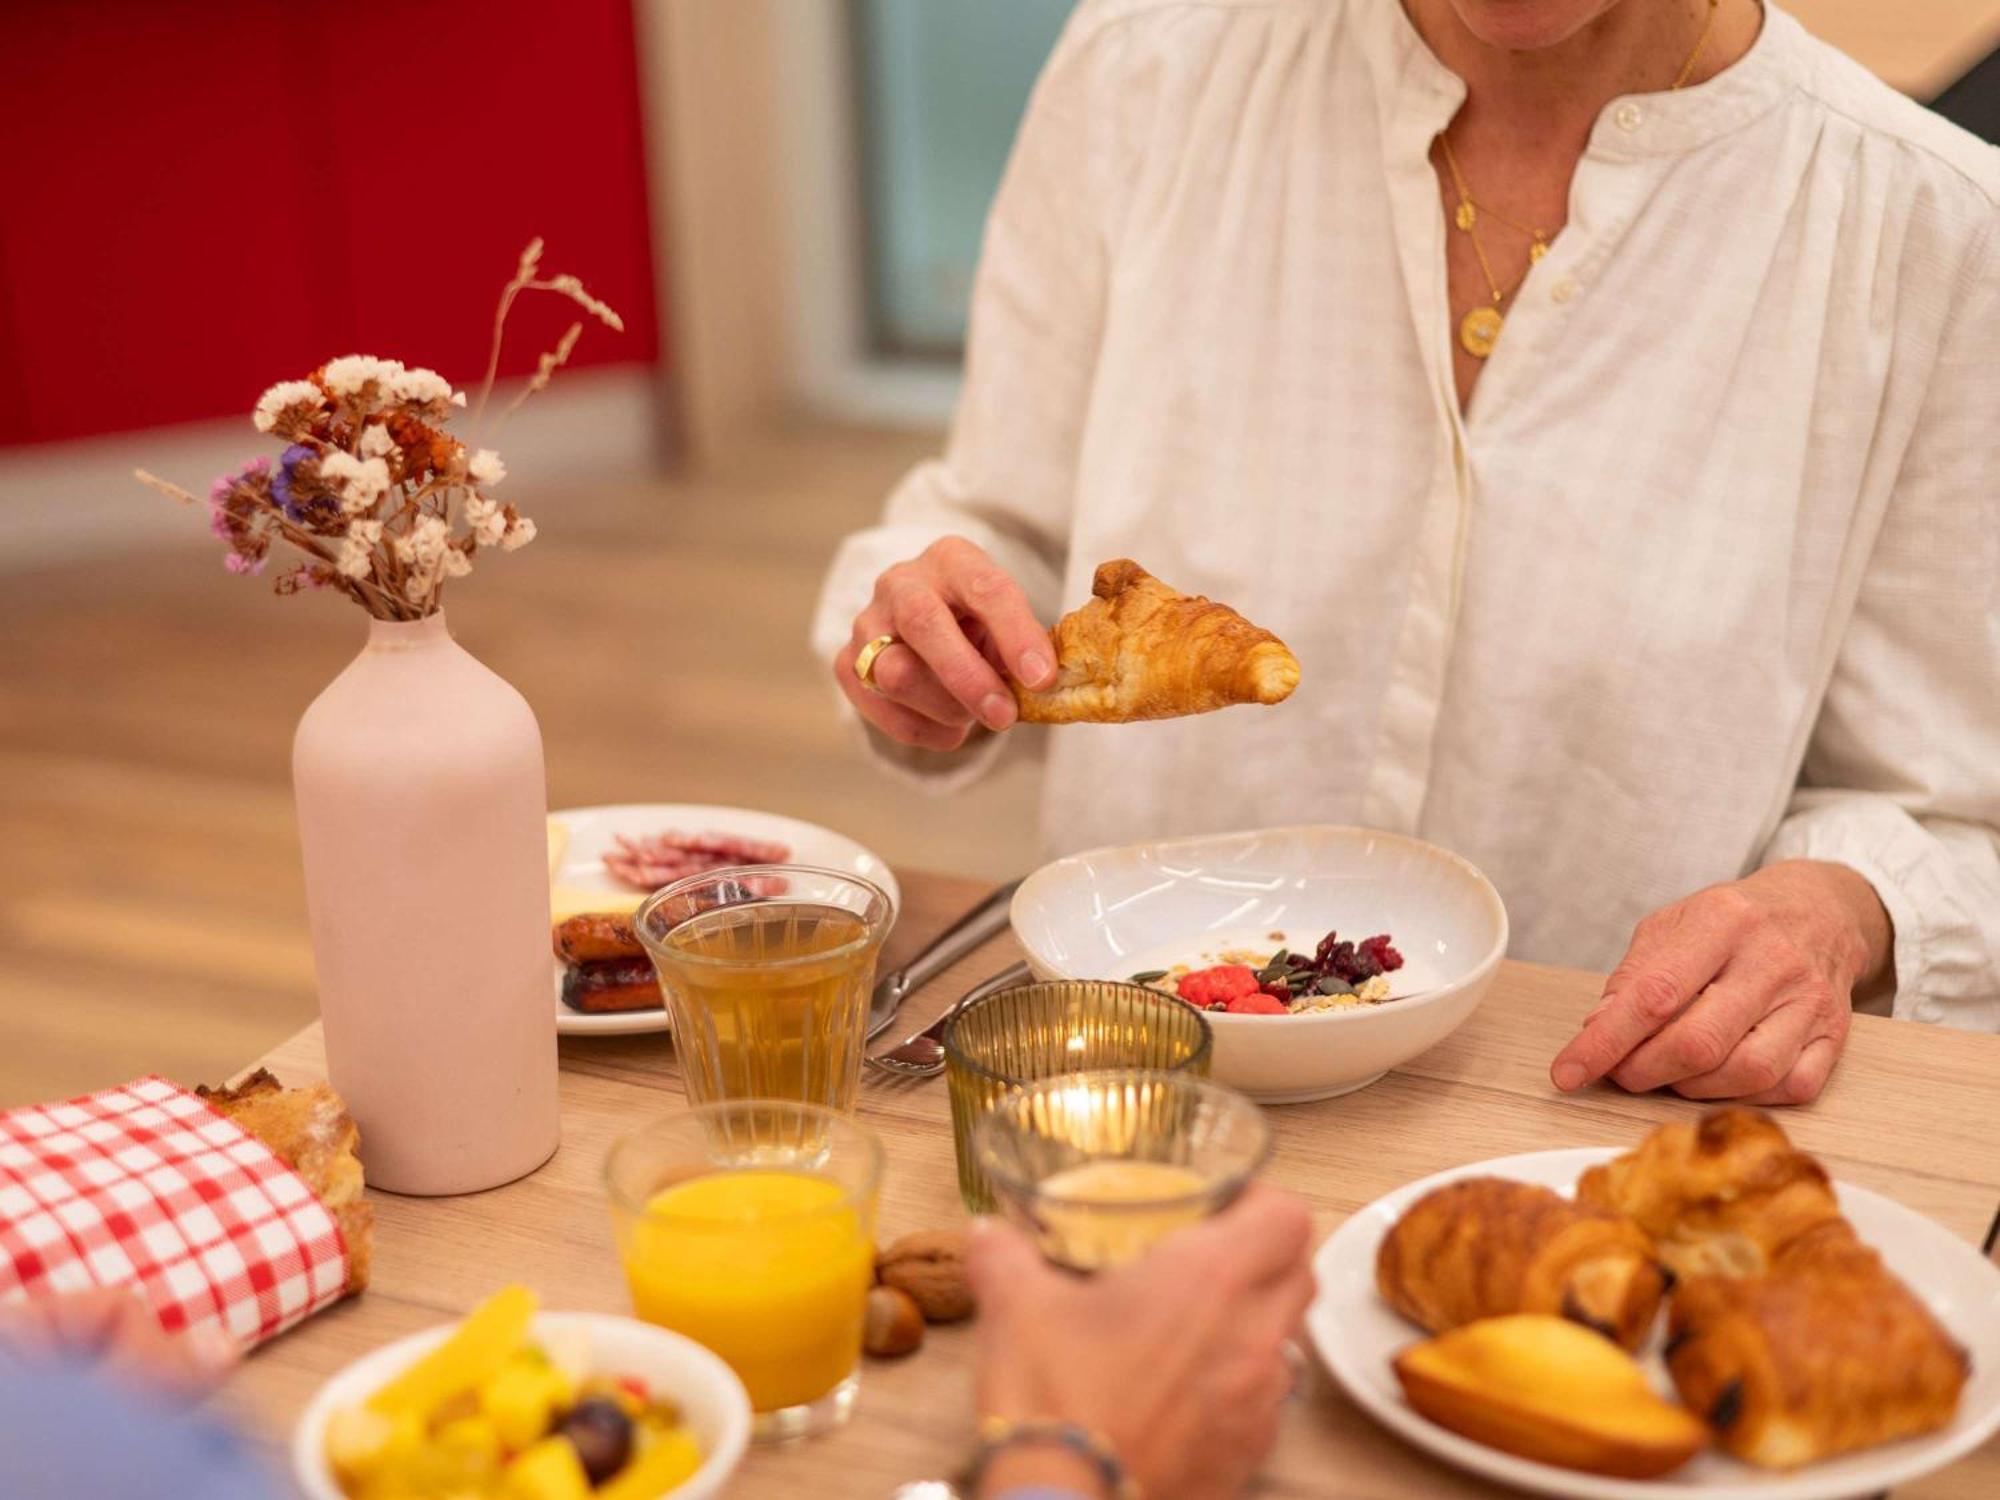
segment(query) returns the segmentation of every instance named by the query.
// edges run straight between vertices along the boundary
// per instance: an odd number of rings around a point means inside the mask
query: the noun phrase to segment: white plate
[[[1545,1185],[1568,1195],[1585,1168],[1616,1156],[1623,1148],[1585,1148],[1528,1153],[1455,1168],[1404,1186],[1355,1212],[1326,1242],[1314,1258],[1319,1291],[1307,1319],[1311,1338],[1332,1374],[1359,1405],[1398,1435],[1456,1466],[1532,1493],[1583,1500],[1829,1500],[1880,1494],[1962,1457],[2000,1427],[2000,1270],[1938,1224],[1877,1193],[1836,1183],[1839,1204],[1859,1235],[1925,1301],[1947,1330],[1970,1350],[1973,1369],[1953,1424],[1938,1433],[1862,1451],[1784,1474],[1759,1470],[1711,1449],[1661,1479],[1641,1481],[1591,1475],[1520,1458],[1469,1440],[1430,1421],[1407,1404],[1391,1366],[1392,1356],[1424,1335],[1386,1306],[1375,1290],[1375,1259],[1383,1235],[1415,1200],[1448,1181],[1486,1174]],[[1641,1360],[1662,1393],[1673,1390],[1659,1357],[1657,1332]]]
[[[814,824],[786,816],[749,809],[699,804],[625,804],[553,811],[550,816],[568,826],[569,840],[551,883],[557,886],[629,894],[629,888],[614,880],[604,869],[601,856],[614,847],[614,835],[645,836],[673,829],[689,832],[715,831],[787,844],[791,862],[856,874],[883,889],[894,913],[900,910],[900,890],[894,874],[883,859],[854,840]],[[594,1014],[578,1012],[560,1001],[560,964],[556,979],[557,1030],[564,1035],[618,1035],[666,1031],[671,1027],[664,1008]]]
[[[652,1392],[675,1401],[704,1454],[703,1466],[672,1492],[677,1500],[709,1500],[721,1490],[744,1456],[752,1422],[750,1400],[739,1378],[717,1355],[684,1336],[628,1317],[589,1313],[541,1312],[531,1325],[534,1334],[581,1333],[588,1339],[592,1375],[628,1375],[644,1380]],[[308,1500],[342,1500],[325,1458],[325,1428],[336,1410],[359,1404],[394,1375],[447,1336],[456,1324],[428,1329],[379,1348],[343,1367],[319,1388],[293,1431],[292,1456],[294,1475]]]

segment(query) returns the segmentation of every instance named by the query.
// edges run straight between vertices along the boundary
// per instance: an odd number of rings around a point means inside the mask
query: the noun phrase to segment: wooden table
[[[394,1337],[457,1315],[504,1281],[525,1280],[554,1308],[628,1311],[598,1175],[605,1148],[618,1133],[683,1101],[664,1037],[565,1039],[562,1059],[563,1147],[532,1177],[492,1192],[449,1200],[374,1196],[378,1223],[372,1288],[251,1357],[225,1396],[273,1436],[285,1434],[315,1386],[346,1361]],[[1278,1143],[1266,1176],[1310,1201],[1321,1237],[1362,1204],[1405,1182],[1451,1166],[1501,1154],[1562,1146],[1633,1144],[1652,1124],[1694,1112],[1684,1100],[1603,1090],[1563,1099],[1546,1083],[1546,1064],[1599,992],[1593,975],[1508,963],[1478,1013],[1456,1035],[1376,1084],[1347,1098],[1272,1110]],[[1978,1244],[2000,1207],[2000,1039],[1858,1016],[1843,1060],[1822,1100],[1783,1117],[1793,1139],[1825,1160],[1835,1176],[1885,1192]],[[843,1431],[788,1450],[752,1452],[731,1494],[799,1500],[885,1496],[905,1481],[953,1473],[969,1442],[971,1327],[933,1329],[923,1352],[902,1362],[867,1364],[856,1416]],[[1289,1412],[1261,1494],[1369,1500],[1500,1493],[1419,1454],[1376,1426],[1317,1372]],[[862,1115],[889,1146],[881,1225],[884,1238],[961,1218],[944,1083],[870,1083],[864,1084]],[[970,882],[918,874],[904,877],[906,908],[884,962],[897,963],[984,891]],[[1898,1499],[1989,1500],[2000,1493],[2000,1439],[1942,1473],[1898,1491]],[[1003,936],[913,999],[906,1018],[913,1028],[1018,954]],[[261,1060],[288,1082],[323,1075],[322,1040],[312,1026]]]

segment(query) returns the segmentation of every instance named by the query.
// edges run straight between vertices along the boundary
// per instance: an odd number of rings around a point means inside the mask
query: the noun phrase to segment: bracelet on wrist
[[[1108,1439],[1075,1423],[1055,1420],[1017,1420],[990,1416],[980,1421],[977,1441],[960,1483],[966,1495],[975,1495],[983,1475],[1001,1453],[1027,1446],[1055,1446],[1076,1454],[1098,1473],[1109,1500],[1142,1500],[1141,1488],[1127,1470]]]

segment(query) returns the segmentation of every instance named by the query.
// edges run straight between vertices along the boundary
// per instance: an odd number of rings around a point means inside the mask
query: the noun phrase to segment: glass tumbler
[[[702,1106],[636,1130],[615,1142],[605,1161],[605,1177],[620,1255],[638,1317],[688,1336],[721,1356],[745,1383],[755,1414],[753,1431],[760,1439],[783,1440],[823,1431],[846,1420],[855,1396],[867,1293],[873,1279],[875,1219],[884,1150],[875,1136],[848,1117],[817,1107],[779,1101],[740,1101]]]
[[[892,919],[890,901],[878,887],[854,875],[806,866],[767,865],[729,868],[685,879],[661,889],[639,907],[633,924],[658,973],[688,1098],[697,1104],[736,1099],[785,1099],[847,1111],[854,1109],[876,960]]]
[[[1165,1235],[1221,1210],[1242,1191],[1270,1154],[1271,1131],[1261,1108],[1239,1092],[1188,1074],[1115,1069],[1060,1077],[1029,1085],[998,1101],[974,1129],[974,1155],[1007,1216],[1030,1234],[1050,1260],[1083,1273],[1112,1269],[1135,1260]]]
[[[944,1041],[961,1196],[970,1212],[983,1213],[995,1206],[991,1188],[973,1153],[972,1134],[976,1123],[1003,1098],[1024,1085],[1060,1075],[1111,1068],[1181,1071],[1206,1076],[1210,1063],[1213,1036],[1205,1017],[1185,1002],[1136,985],[1111,981],[1060,980],[1034,983],[984,996],[957,1013],[945,1030]]]

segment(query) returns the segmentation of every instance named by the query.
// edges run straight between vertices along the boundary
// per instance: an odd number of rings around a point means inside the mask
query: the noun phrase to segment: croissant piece
[[[1677,1468],[1709,1443],[1709,1430],[1687,1410],[1655,1393],[1637,1362],[1606,1339],[1565,1319],[1525,1314],[1480,1320],[1412,1346],[1396,1356],[1393,1368],[1410,1404],[1428,1418],[1473,1440],[1538,1461],[1590,1472],[1633,1478],[1650,1478]]]
[[[1697,1123],[1677,1122],[1657,1128],[1632,1151],[1585,1172],[1577,1187],[1578,1201],[1629,1214],[1652,1238],[1662,1259],[1678,1275],[1750,1275],[1766,1270],[1789,1243],[1841,1218],[1838,1203],[1824,1169],[1810,1156],[1795,1149],[1782,1129],[1766,1114],[1738,1107],[1709,1111]]]
[[[1376,1276],[1379,1293],[1399,1313],[1430,1333],[1440,1333],[1483,1318],[1519,1313],[1555,1314],[1589,1327],[1630,1351],[1640,1346],[1653,1322],[1668,1281],[1645,1234],[1623,1214],[1572,1202],[1545,1187],[1484,1176],[1451,1183],[1418,1199],[1390,1230],[1377,1253]]]
[[[1013,685],[1022,721],[1031,723],[1122,722],[1198,714],[1243,703],[1276,704],[1289,696],[1299,681],[1300,665],[1282,641],[1225,605],[1175,591],[1130,560],[1104,562],[1095,572],[1092,601],[1061,618],[1052,632],[1059,676],[1055,686],[1041,693]]]
[[[1929,1432],[1952,1421],[1970,1361],[1915,1295],[1841,1222],[1800,1236],[1777,1254],[1769,1271],[1755,1276],[1698,1275],[1683,1283],[1673,1298],[1666,1363],[1681,1397],[1695,1412],[1706,1415],[1728,1452],[1761,1468],[1788,1469],[1863,1447]]]

